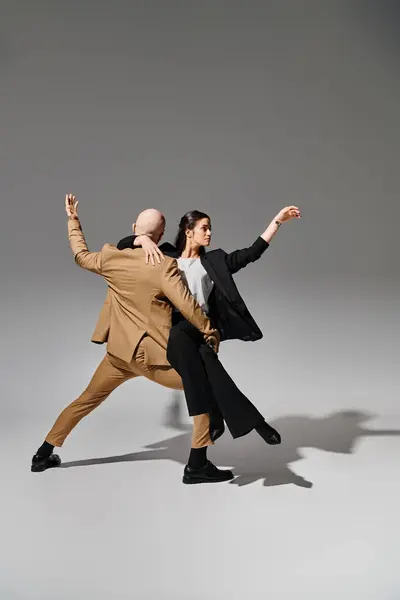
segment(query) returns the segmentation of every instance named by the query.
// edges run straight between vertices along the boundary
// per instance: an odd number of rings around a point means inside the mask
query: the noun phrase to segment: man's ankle
[[[190,453],[188,462],[188,466],[192,468],[202,468],[207,462],[207,447],[203,447],[201,448],[192,448]]]
[[[49,457],[52,453],[54,449],[54,445],[49,444],[46,440],[42,445],[37,451],[36,455],[40,458],[45,458]]]

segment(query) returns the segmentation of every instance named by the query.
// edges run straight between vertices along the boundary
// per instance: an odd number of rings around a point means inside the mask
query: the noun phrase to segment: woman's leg
[[[194,358],[190,361],[192,371],[202,378],[204,389],[207,385],[210,392],[210,398],[214,406],[216,404],[231,433],[234,438],[242,436],[254,429],[269,443],[274,444],[279,442],[278,438],[272,438],[279,433],[267,425],[262,415],[244,394],[238,388],[219,360],[218,355],[205,343],[203,335],[192,325],[187,321],[183,320],[171,329],[167,352],[168,359],[177,371],[181,370],[187,378],[189,387],[193,380],[189,368],[186,372],[183,363],[189,354]]]
[[[210,430],[211,440],[216,441],[224,432],[224,422],[212,389],[200,351],[200,346],[204,344],[204,339],[201,333],[187,321],[183,319],[173,326],[170,333],[167,350],[167,357],[169,362],[179,374],[182,379],[189,415],[193,416],[208,413],[210,417]]]

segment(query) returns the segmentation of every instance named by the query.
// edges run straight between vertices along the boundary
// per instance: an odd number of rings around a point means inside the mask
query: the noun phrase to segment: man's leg
[[[191,484],[221,482],[232,480],[234,476],[231,470],[221,470],[208,460],[206,456],[207,445],[213,444],[210,434],[210,414],[193,415],[193,424],[192,447],[188,462],[185,467],[182,481],[186,484]]]
[[[255,429],[266,442],[270,444],[280,443],[280,437],[278,432],[267,424],[261,414],[245,395],[239,390],[219,360],[218,355],[206,344],[202,335],[193,325],[186,321],[182,321],[171,329],[168,345],[168,360],[175,369],[181,373],[184,382],[184,375],[190,376],[194,368],[200,373],[200,366],[187,365],[189,355],[192,362],[201,363],[204,375],[212,389],[213,396],[231,433],[233,438],[238,438]]]
[[[233,478],[233,473],[228,470],[220,470],[207,459],[207,448],[214,443],[211,437],[210,430],[210,415],[207,413],[193,415],[193,424],[192,445],[187,465],[185,467],[183,479],[183,483],[195,483],[218,482],[226,481]],[[132,369],[154,382],[169,388],[179,390],[183,389],[183,383],[181,377],[172,367],[166,366],[151,366],[145,364],[144,352],[140,345],[131,364]]]
[[[87,388],[79,397],[63,410],[47,435],[44,443],[38,450],[32,461],[32,465],[31,470],[36,472],[45,470],[48,468],[59,465],[61,461],[57,455],[52,454],[54,446],[61,447],[68,435],[81,419],[90,413],[106,399],[110,394],[114,390],[124,382],[136,376],[123,361],[106,355],[96,370]]]

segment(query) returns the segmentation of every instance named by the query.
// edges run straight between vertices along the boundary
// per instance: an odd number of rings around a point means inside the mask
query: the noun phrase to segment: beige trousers
[[[106,353],[106,355],[96,370],[88,386],[81,395],[62,411],[46,437],[46,441],[54,446],[61,447],[69,434],[78,423],[104,401],[110,394],[114,390],[127,380],[137,377],[142,376],[166,387],[177,390],[183,389],[182,381],[178,373],[170,366],[154,366],[146,365],[144,361],[144,350],[141,343],[139,346],[131,363],[127,363],[116,357]],[[209,430],[210,420],[208,414],[202,414],[193,417],[192,448],[199,448],[212,445]]]

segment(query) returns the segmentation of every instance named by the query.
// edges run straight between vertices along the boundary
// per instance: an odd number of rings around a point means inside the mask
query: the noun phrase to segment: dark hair
[[[185,214],[181,219],[179,223],[178,232],[175,239],[175,246],[179,256],[181,255],[185,247],[186,243],[186,231],[194,229],[198,221],[206,218],[210,220],[210,218],[207,214],[197,210],[193,210]],[[200,254],[204,254],[205,250],[203,247],[200,250]]]

